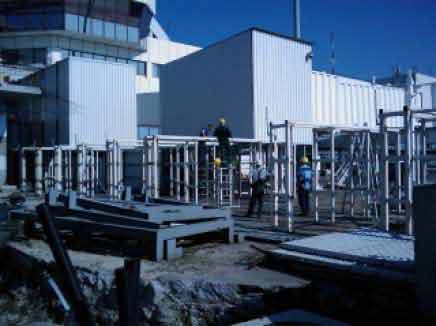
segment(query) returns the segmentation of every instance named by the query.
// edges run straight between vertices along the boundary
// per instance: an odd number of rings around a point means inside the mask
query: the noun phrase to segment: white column
[[[190,200],[190,187],[189,162],[189,145],[187,142],[184,146],[184,161],[183,165],[184,169],[184,196],[185,202],[189,202]]]
[[[20,173],[21,171],[20,178],[20,188],[22,192],[25,192],[27,189],[27,170],[26,152],[22,149],[21,148],[20,155]]]
[[[288,119],[285,122],[285,183],[286,181],[285,189],[287,205],[287,216],[288,220],[287,231],[292,233],[294,228],[293,213],[293,194],[292,185],[294,181],[294,172],[293,165],[294,167],[293,142],[293,126],[289,124]]]
[[[38,196],[41,196],[43,193],[43,179],[42,181],[43,175],[43,153],[41,149],[36,149],[35,154],[35,191]]]
[[[330,180],[331,186],[330,192],[331,192],[330,196],[331,216],[331,221],[334,225],[336,222],[336,192],[335,177],[336,173],[335,168],[336,164],[335,159],[336,159],[335,154],[335,130],[331,127],[330,134],[330,150],[331,172],[331,176]]]

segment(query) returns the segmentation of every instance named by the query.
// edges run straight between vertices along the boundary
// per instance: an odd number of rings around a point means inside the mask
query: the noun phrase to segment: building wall
[[[313,119],[314,123],[318,123],[330,125],[354,126],[359,127],[368,126],[372,128],[377,128],[378,114],[380,109],[387,111],[395,111],[402,110],[405,103],[405,93],[403,89],[388,86],[374,85],[370,82],[333,75],[322,72],[313,71],[312,76],[312,105]],[[401,119],[393,118],[388,122],[393,126],[401,123]]]
[[[101,145],[105,144],[106,140],[116,138],[121,140],[136,139],[137,133],[137,102],[135,84],[136,71],[131,65],[107,62],[82,58],[70,57],[27,78],[23,83],[30,83],[41,87],[43,93],[40,99],[33,99],[23,111],[32,112],[31,121],[27,121],[28,125],[37,126],[31,134],[26,134],[24,145],[31,145],[34,140],[39,145],[51,146],[55,144],[76,145],[81,143]]]
[[[311,122],[312,118],[311,109],[311,81],[312,61],[309,55],[312,50],[311,45],[259,31],[253,31],[253,61],[254,73],[253,77],[254,93],[254,127],[256,139],[267,140],[269,123],[282,123],[286,120],[297,122]],[[310,144],[312,135],[311,130],[301,129],[294,133],[294,143]],[[284,139],[284,134],[277,137]]]
[[[161,72],[161,86],[162,130],[163,134],[188,135],[198,135],[201,129],[211,123],[215,124],[220,117],[225,117],[235,137],[254,137],[253,121],[252,48],[252,32],[245,32],[163,66]]]
[[[160,128],[161,122],[160,85],[160,70],[163,65],[191,54],[200,50],[200,48],[166,40],[158,40],[150,37],[146,39],[146,45],[147,51],[134,58],[136,60],[147,62],[147,76],[137,76],[136,82],[138,102],[138,124],[139,128],[144,126],[156,128]]]
[[[136,139],[137,129],[137,103],[135,81],[136,72],[135,68],[129,65],[78,58],[68,58],[70,75],[69,76],[70,108],[69,116],[70,120],[69,136],[71,144],[85,143],[98,144],[104,144],[107,139],[114,139],[127,140]]]

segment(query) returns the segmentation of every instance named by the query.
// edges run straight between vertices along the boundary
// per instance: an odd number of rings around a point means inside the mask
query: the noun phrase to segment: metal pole
[[[354,217],[355,209],[355,196],[354,192],[355,188],[354,179],[354,169],[355,159],[354,154],[355,150],[354,141],[354,135],[352,135],[351,138],[350,148],[351,164],[350,183],[350,217]]]
[[[112,148],[113,144],[109,141],[107,141],[106,144],[106,157],[107,163],[106,161],[107,181],[107,187],[106,191],[109,195],[112,199],[114,195],[113,174],[113,155]],[[78,150],[78,154],[79,156],[79,152]]]
[[[43,193],[43,179],[42,181],[43,175],[43,154],[41,149],[36,149],[35,154],[35,191],[38,196],[41,196]]]
[[[315,223],[319,223],[319,195],[318,190],[319,178],[320,160],[319,156],[318,137],[318,132],[313,128],[313,135],[312,158],[312,167],[314,176],[312,179],[313,205],[312,203],[313,208],[313,212]]]
[[[422,119],[421,124],[421,162],[420,160],[421,168],[421,184],[426,184],[427,182],[427,161],[425,158],[427,154],[427,144],[426,125],[426,121]]]
[[[184,150],[184,154],[183,156],[184,160],[183,164],[184,172],[184,196],[185,202],[189,202],[190,200],[190,193],[189,184],[190,180],[189,169],[189,143],[186,143],[183,148]]]
[[[401,201],[402,197],[402,187],[401,174],[402,176],[401,169],[401,134],[399,131],[396,135],[396,155],[397,157],[395,173],[396,171],[396,181],[395,183],[396,187],[395,191],[398,202],[396,205],[398,213],[400,214],[402,209]]]
[[[26,171],[27,166],[26,157],[26,153],[23,148],[22,150],[21,148],[20,155],[20,159],[21,157],[20,163],[21,161],[20,170],[21,174],[20,179],[20,188],[22,192],[25,192],[27,189],[27,169]]]
[[[293,196],[292,185],[294,181],[294,169],[293,140],[293,127],[287,119],[285,122],[285,139],[286,137],[285,146],[285,171],[286,189],[285,189],[287,205],[287,216],[288,220],[287,231],[292,233],[294,229],[293,210]]]
[[[146,139],[145,137],[143,141],[142,160],[142,194],[146,196],[147,194],[147,182],[148,176],[147,176],[148,156],[148,144]]]
[[[181,164],[180,153],[180,149],[178,146],[176,149],[176,198],[177,200],[181,200]]]
[[[335,130],[331,127],[330,134],[330,144],[331,148],[330,150],[331,172],[330,180],[331,186],[330,193],[331,217],[331,221],[334,225],[336,222],[336,194],[335,175],[336,173],[335,168],[336,164],[335,159]]]
[[[274,225],[275,227],[279,227],[279,214],[278,216],[279,210],[279,166],[278,162],[279,156],[279,150],[278,145],[275,141],[273,144],[273,158],[274,178],[273,209],[273,213]]]
[[[195,205],[198,205],[199,203],[199,156],[198,158],[199,154],[198,142],[195,142],[194,149],[194,163],[193,161],[194,167],[194,191]]]
[[[294,0],[294,9],[293,13],[294,19],[294,36],[295,38],[300,39],[301,37],[301,28],[300,19],[301,21],[300,14],[300,0]]]
[[[412,131],[413,125],[411,120],[411,116],[410,109],[406,106],[404,109],[404,114],[405,140],[405,160],[404,164],[405,176],[405,195],[406,203],[405,201],[406,219],[406,233],[412,236],[413,232],[413,224],[412,209],[413,177],[413,171],[411,171],[412,166],[411,162],[412,158],[413,136]]]
[[[389,232],[390,227],[390,223],[389,198],[389,165],[387,161],[389,154],[389,145],[388,132],[385,125],[386,121],[382,110],[380,110],[380,133],[381,153],[380,158],[381,196],[381,202],[380,204],[381,208],[379,226],[383,231]]]
[[[159,198],[160,194],[159,193],[160,184],[159,175],[159,143],[158,136],[154,136],[153,139],[153,171],[154,191],[154,196],[155,198]]]
[[[170,188],[170,197],[173,197],[174,195],[174,163],[173,150],[171,147],[169,150],[169,166]]]

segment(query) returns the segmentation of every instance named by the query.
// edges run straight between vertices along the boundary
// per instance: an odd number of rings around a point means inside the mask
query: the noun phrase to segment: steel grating
[[[287,242],[281,245],[282,249],[308,254],[338,259],[347,260],[370,265],[382,266],[386,268],[391,268],[408,271],[413,270],[414,260],[414,238],[410,236],[391,234],[374,230],[366,229],[360,229],[352,231],[340,233],[334,233]]]

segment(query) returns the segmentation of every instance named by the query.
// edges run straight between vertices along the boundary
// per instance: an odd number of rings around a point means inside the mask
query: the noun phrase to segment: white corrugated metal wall
[[[225,117],[235,137],[253,138],[253,98],[251,48],[251,32],[244,32],[214,45],[163,66],[161,73],[161,88],[162,128],[163,134],[186,135],[190,136],[199,134],[201,129],[211,123],[216,124],[219,118]]]
[[[311,109],[311,81],[312,61],[309,55],[312,50],[311,44],[295,41],[260,31],[254,30],[253,35],[253,58],[254,116],[255,126],[254,124],[255,138],[263,140],[268,140],[268,123],[282,123],[286,120],[304,122],[310,122],[312,118]],[[300,144],[310,144],[312,137],[310,130],[302,129],[294,132],[294,142]],[[279,139],[284,139],[284,134],[278,134]]]
[[[358,127],[368,126],[372,128],[377,128],[378,112],[382,108],[385,112],[402,110],[405,103],[405,93],[403,89],[392,87],[377,85],[368,82],[325,73],[313,71],[312,76],[312,103],[313,119],[314,123],[320,123],[330,125],[357,126]],[[401,119],[394,118],[389,121],[389,125],[394,126],[401,126]]]
[[[67,59],[69,70],[68,78],[69,82],[70,123],[69,128],[70,144],[86,143],[91,144],[105,144],[106,140],[112,138],[123,140],[137,139],[137,103],[135,81],[136,73],[135,68],[131,65],[72,57]]]

